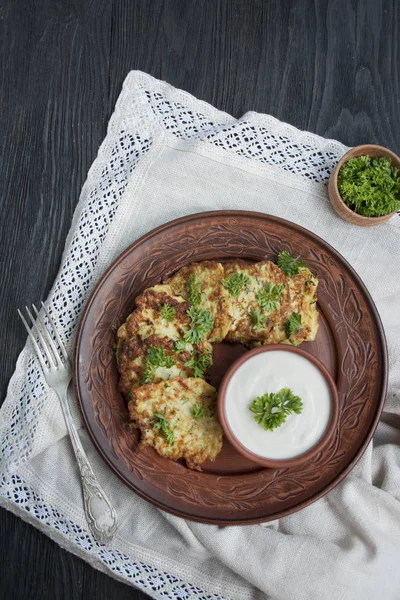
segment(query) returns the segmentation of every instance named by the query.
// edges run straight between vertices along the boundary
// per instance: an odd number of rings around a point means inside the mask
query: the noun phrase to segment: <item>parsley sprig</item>
[[[267,321],[267,317],[261,313],[261,311],[257,309],[251,308],[249,312],[249,315],[252,322],[253,328],[254,330],[258,331],[263,328]]]
[[[183,339],[182,338],[177,340],[176,339],[174,346],[174,352],[179,353],[185,350],[187,342]]]
[[[343,201],[355,212],[364,216],[373,217],[385,215],[400,209],[400,170],[393,166],[390,159],[384,157],[372,158],[368,156],[360,156],[348,160],[341,168],[338,175],[338,188]]]
[[[202,295],[201,289],[201,285],[196,279],[193,273],[188,277],[187,283],[188,295],[188,299],[190,303],[194,306],[198,306],[200,304]]]
[[[173,445],[175,437],[174,432],[169,421],[165,417],[165,416],[160,413],[155,413],[155,423],[154,425],[155,429],[161,431],[167,441],[168,441],[169,445]]]
[[[267,393],[254,399],[248,408],[254,413],[254,420],[261,425],[266,430],[273,430],[283,424],[286,420],[287,416],[293,413],[300,414],[303,408],[303,404],[301,398],[297,396],[288,388],[282,388],[278,393]]]
[[[204,415],[204,410],[202,406],[200,405],[195,405],[192,410],[192,415],[195,420],[202,418]]]
[[[154,347],[149,347],[147,351],[146,364],[143,372],[142,383],[152,383],[156,369],[159,367],[171,368],[175,364],[175,360],[171,357],[165,354],[164,350],[162,348]]]
[[[251,282],[250,277],[244,273],[240,272],[239,273],[235,273],[230,277],[222,280],[222,284],[227,291],[229,292],[232,297],[237,298],[239,295],[243,287],[247,287]]]
[[[167,322],[171,322],[174,318],[176,313],[176,308],[167,304],[163,304],[160,310],[161,315]]]
[[[279,310],[281,299],[281,294],[285,288],[284,284],[277,285],[270,282],[265,286],[261,288],[257,293],[256,298],[260,306],[263,311],[269,313],[275,310]]]
[[[301,322],[301,314],[300,314],[293,312],[292,313],[289,318],[284,324],[284,328],[286,333],[288,337],[290,337],[296,333],[298,333],[302,328],[303,330],[303,326]]]
[[[187,312],[187,313],[191,320],[190,329],[185,333],[183,337],[185,341],[193,344],[197,344],[205,337],[207,333],[211,331],[214,323],[213,318],[209,310],[200,308],[193,305]]]
[[[283,250],[285,251],[280,252],[278,256],[277,263],[280,269],[287,275],[291,277],[298,274],[301,267],[306,267],[306,264],[302,261],[301,261],[299,256],[294,259],[287,250]]]
[[[186,367],[193,369],[193,377],[204,378],[204,375],[207,369],[212,363],[212,354],[205,353],[198,355],[194,352],[193,352],[192,356],[185,364]]]

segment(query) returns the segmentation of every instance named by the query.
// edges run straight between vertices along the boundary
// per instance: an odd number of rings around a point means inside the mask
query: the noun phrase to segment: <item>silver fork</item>
[[[117,517],[114,509],[97,480],[89,463],[81,442],[71,414],[67,398],[67,390],[72,377],[72,371],[64,345],[45,306],[42,301],[42,308],[52,329],[55,341],[51,336],[36,307],[32,303],[32,308],[36,317],[36,321],[27,306],[26,310],[32,324],[32,330],[19,309],[19,315],[24,324],[37,355],[44,373],[45,378],[49,386],[54,389],[58,396],[60,401],[65,421],[78,464],[81,477],[85,513],[89,527],[94,537],[99,541],[103,543],[110,540],[113,536],[117,528]],[[36,338],[37,337],[43,350],[42,352]],[[56,348],[55,339],[59,347],[60,351]]]

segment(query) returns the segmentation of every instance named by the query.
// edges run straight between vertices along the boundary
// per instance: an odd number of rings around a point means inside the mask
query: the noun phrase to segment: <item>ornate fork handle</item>
[[[69,433],[81,476],[85,515],[90,529],[94,537],[103,544],[112,538],[117,528],[117,517],[114,509],[96,478],[90,465],[86,455],[71,415],[67,397],[67,392],[68,388],[62,393],[55,388],[60,400],[65,420]]]
[[[20,309],[18,313],[26,329],[43,371],[44,376],[50,388],[54,389],[60,401],[65,421],[79,468],[81,478],[85,513],[89,527],[94,537],[99,541],[103,543],[111,539],[117,529],[117,517],[115,511],[96,478],[88,461],[72,417],[67,397],[68,388],[72,377],[72,372],[67,352],[54,323],[48,311],[42,301],[42,308],[52,329],[54,338],[52,337],[35,305],[32,305],[37,321],[28,308],[26,310],[32,325],[32,331]]]

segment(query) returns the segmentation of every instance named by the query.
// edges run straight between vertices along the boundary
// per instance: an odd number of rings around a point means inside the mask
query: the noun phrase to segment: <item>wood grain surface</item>
[[[127,72],[139,68],[188,91],[237,117],[247,110],[267,112],[294,125],[349,144],[378,143],[400,153],[400,4],[397,0],[127,0],[0,0],[0,230],[2,279],[0,305],[2,343],[0,382],[2,400],[26,335],[16,315],[16,308],[45,297],[57,272],[65,239],[85,176],[106,133],[107,123]],[[0,598],[16,600],[93,598],[106,600],[147,597],[97,572],[79,559],[65,552],[42,534],[6,512],[0,510]]]

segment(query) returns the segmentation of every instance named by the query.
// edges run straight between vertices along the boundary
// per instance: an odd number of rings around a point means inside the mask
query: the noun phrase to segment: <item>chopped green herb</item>
[[[253,329],[257,331],[263,328],[267,321],[267,317],[261,313],[262,312],[256,309],[252,308],[251,308],[249,312],[249,315],[253,325]]]
[[[159,413],[155,413],[155,424],[154,426],[156,430],[160,430],[170,445],[173,445],[174,441],[174,432],[168,420],[163,415]]]
[[[256,295],[256,298],[260,306],[263,311],[269,313],[275,310],[279,310],[281,299],[281,294],[285,288],[285,284],[277,285],[272,283],[268,283],[266,287],[262,287]]]
[[[205,337],[207,333],[211,331],[213,326],[213,318],[210,311],[193,306],[187,311],[187,313],[191,320],[190,328],[184,335],[184,340],[193,344],[197,344]]]
[[[171,322],[175,316],[176,312],[176,308],[167,304],[163,304],[160,311],[161,315],[167,322]]]
[[[285,331],[288,337],[290,337],[294,334],[299,332],[303,327],[302,323],[301,322],[301,314],[300,314],[293,312],[285,323],[284,326]]]
[[[293,258],[287,250],[286,250],[279,253],[277,263],[279,267],[286,275],[291,276],[297,275],[301,267],[305,267],[307,265],[303,261],[299,260],[299,257]]]
[[[244,273],[240,272],[239,273],[235,273],[229,278],[222,280],[222,284],[229,292],[232,297],[237,298],[239,295],[243,287],[247,287],[251,282],[250,277]]]
[[[282,388],[278,393],[267,393],[254,399],[249,408],[254,414],[254,420],[261,425],[266,430],[273,430],[281,425],[286,421],[286,417],[293,413],[300,414],[303,408],[303,404],[301,398],[297,396],[288,388]]]
[[[200,405],[195,405],[192,410],[192,414],[194,419],[198,419],[203,417],[204,415],[204,410],[202,406]]]
[[[400,210],[400,176],[399,169],[393,166],[390,159],[384,157],[372,158],[368,156],[361,156],[347,160],[341,168],[338,175],[338,186],[339,192],[345,204],[358,214],[369,217],[382,216]]]
[[[171,386],[167,383],[166,382],[164,387],[166,388],[170,388]]]
[[[212,355],[205,353],[198,355],[194,352],[193,352],[192,356],[189,361],[187,361],[184,365],[193,369],[193,376],[195,377],[204,378],[204,374],[207,369],[212,363]]]
[[[181,352],[186,349],[186,344],[187,342],[183,339],[179,339],[175,341],[174,348],[174,352],[178,352],[177,353]]]
[[[142,383],[151,383],[154,377],[155,370],[159,367],[171,368],[175,363],[171,356],[165,355],[163,348],[150,347],[147,352],[146,365],[144,370],[142,379]]]
[[[188,299],[190,303],[194,306],[198,306],[200,304],[202,295],[201,288],[201,284],[196,281],[194,274],[191,274],[188,278],[187,282],[188,292]]]

